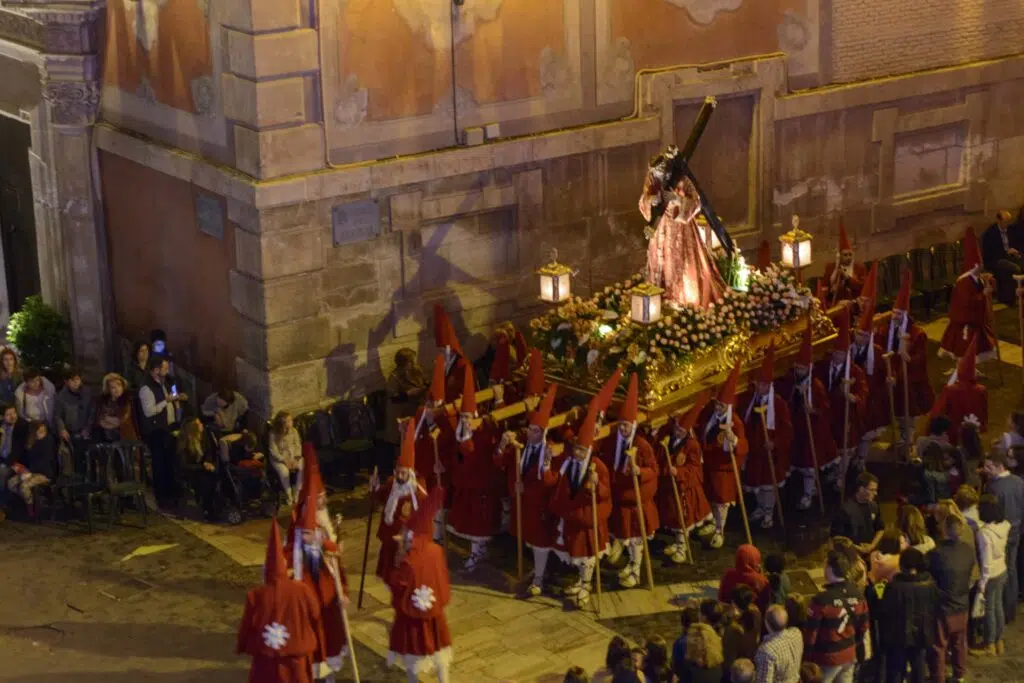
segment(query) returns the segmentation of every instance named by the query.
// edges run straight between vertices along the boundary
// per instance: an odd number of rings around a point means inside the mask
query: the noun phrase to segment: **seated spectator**
[[[746,585],[754,592],[759,609],[765,609],[770,601],[770,588],[767,579],[760,569],[761,556],[760,552],[754,545],[744,544],[738,547],[735,558],[735,566],[725,571],[719,585],[718,598],[719,602],[731,602],[733,591],[739,586]]]
[[[139,437],[135,421],[133,402],[127,391],[128,385],[124,377],[115,373],[108,373],[102,380],[102,393],[97,401],[94,413],[93,440],[101,442],[138,441]]]
[[[1024,263],[1020,249],[1024,249],[1024,228],[1015,224],[1010,211],[1001,210],[997,212],[995,222],[988,227],[982,235],[981,248],[984,268],[993,274],[997,285],[996,292],[999,301],[1009,306],[1015,305],[1017,300],[1015,294],[1017,286],[1013,276],[1021,274]]]
[[[722,639],[724,661],[723,668],[728,671],[737,659],[753,659],[760,641],[761,635],[762,613],[755,603],[750,602],[726,627]]]
[[[23,378],[19,365],[18,356],[11,347],[5,346],[0,349],[0,404],[15,404],[15,391],[22,382]]]
[[[908,505],[903,508],[901,516],[901,529],[908,547],[913,548],[924,554],[935,548],[935,542],[927,533],[924,517],[918,508]]]
[[[140,341],[135,343],[130,360],[127,367],[125,376],[131,389],[137,391],[148,382],[150,375],[149,369],[150,347],[149,343],[145,341]]]
[[[972,650],[972,654],[981,655],[1002,654],[1004,650],[1003,637],[1006,621],[1006,614],[1004,596],[1008,580],[1008,562],[1013,560],[1007,556],[1007,544],[1011,531],[1010,522],[1005,519],[1002,506],[997,497],[991,493],[981,496],[979,507],[979,515],[981,523],[977,536],[978,549],[980,560],[980,576],[977,588],[983,597],[985,610],[983,644],[980,649]]]
[[[963,536],[972,534],[961,516],[947,513],[939,527],[942,535],[934,551],[927,556],[930,573],[938,586],[940,597],[935,648],[930,652],[929,667],[937,683],[945,683],[946,652],[951,650],[954,679],[959,681],[964,679],[966,672],[968,644],[968,627],[972,576],[975,566],[975,553],[972,545],[962,541]]]
[[[656,636],[645,642],[645,655],[642,668],[647,683],[673,683],[673,673],[669,665],[667,644],[664,638]]]
[[[197,417],[185,421],[179,433],[177,447],[178,463],[184,479],[194,491],[203,510],[205,518],[209,521],[216,521],[218,508],[217,491],[219,481],[215,460],[207,450],[204,439],[204,427]]]
[[[754,683],[755,677],[755,663],[748,659],[739,659],[735,661],[730,669],[729,683]]]
[[[264,454],[259,451],[259,445],[257,437],[246,429],[232,439],[226,437],[220,441],[222,452],[222,461],[229,462],[234,465],[249,468],[258,469],[263,467]]]
[[[812,662],[805,662],[800,666],[799,677],[799,683],[823,683],[823,673],[820,667],[816,664]]]
[[[585,671],[582,667],[574,666],[567,671],[563,679],[563,683],[590,683],[590,680]]]
[[[595,673],[592,679],[593,683],[610,683],[615,673],[620,667],[621,664],[630,664],[630,649],[625,639],[617,635],[610,640],[606,651],[605,664],[604,668]]]
[[[900,556],[900,571],[889,583],[881,600],[879,624],[880,640],[886,663],[886,681],[899,681],[904,679],[904,674],[909,664],[911,673],[909,678],[915,683],[924,683],[926,658],[936,643],[939,594],[938,587],[928,572],[924,556],[917,548],[908,548]]]
[[[789,594],[790,588],[790,580],[785,571],[785,559],[783,555],[779,554],[770,554],[765,557],[764,564],[766,576],[768,580],[771,593],[770,604],[784,605]]]
[[[724,659],[721,638],[709,624],[699,623],[691,626],[687,634],[687,644],[686,651],[683,661],[676,667],[679,677],[680,683],[720,683],[723,675],[722,668]]]
[[[34,421],[29,424],[24,449],[12,467],[13,474],[8,482],[8,489],[20,496],[27,506],[30,518],[36,515],[34,489],[48,484],[55,478],[57,459],[55,443],[50,437],[46,422]]]
[[[847,581],[849,562],[845,554],[832,550],[827,554],[825,570],[825,588],[810,600],[808,617],[803,629],[805,641],[804,658],[819,665],[826,680],[852,683],[856,666],[863,656],[862,643],[868,631],[868,609],[863,594]]]
[[[880,538],[884,527],[876,501],[879,486],[877,477],[865,471],[858,476],[858,486],[856,494],[844,502],[832,524],[831,536],[842,536],[850,539],[859,546],[860,551],[865,554],[873,550]]]
[[[0,512],[6,508],[8,489],[7,485],[13,473],[13,466],[20,460],[28,429],[28,423],[20,418],[15,407],[9,404],[0,406],[0,459]]]
[[[245,427],[241,423],[249,409],[248,403],[243,395],[231,389],[226,388],[207,396],[201,408],[201,413],[219,433],[235,433],[240,431]]]
[[[57,395],[55,401],[55,419],[58,436],[65,442],[76,444],[80,444],[90,439],[95,416],[95,404],[88,387],[84,386],[80,371],[72,370],[67,373],[65,383]]]
[[[285,411],[279,411],[272,420],[269,437],[269,452],[271,464],[280,479],[282,490],[286,497],[287,505],[291,506],[298,500],[298,496],[301,485],[301,473],[303,468],[302,447],[298,431],[294,426],[291,414]]]
[[[41,421],[49,425],[53,424],[55,409],[55,398],[56,390],[52,383],[35,370],[29,369],[24,372],[24,380],[15,391],[15,404],[18,409],[19,414],[29,421]]]
[[[674,672],[677,677],[680,675],[676,664],[681,662],[685,659],[686,645],[686,635],[690,627],[694,624],[699,623],[701,617],[700,604],[696,601],[691,600],[684,605],[680,613],[681,631],[680,635],[673,644],[671,660]]]
[[[775,683],[797,683],[804,647],[803,636],[800,629],[788,626],[788,616],[785,608],[779,605],[772,605],[767,612],[765,619],[766,636],[758,648],[753,659],[758,681],[771,681]]]
[[[869,558],[870,562],[868,577],[870,583],[875,584],[888,582],[899,570],[898,559],[901,552],[905,549],[906,545],[904,534],[900,530],[890,526],[885,529],[879,542],[876,550],[872,552]]]

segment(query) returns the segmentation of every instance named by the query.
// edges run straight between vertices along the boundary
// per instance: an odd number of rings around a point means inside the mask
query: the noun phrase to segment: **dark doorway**
[[[34,210],[29,155],[31,144],[31,130],[29,124],[0,114],[0,240],[2,244],[4,273],[7,289],[9,312],[18,311],[27,297],[39,293],[41,288],[34,216]]]

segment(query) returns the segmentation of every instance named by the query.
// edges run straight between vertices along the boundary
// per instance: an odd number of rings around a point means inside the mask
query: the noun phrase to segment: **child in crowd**
[[[790,589],[790,582],[789,578],[785,573],[785,559],[783,555],[779,554],[768,554],[764,561],[764,567],[771,592],[770,604],[774,604],[785,605]]]

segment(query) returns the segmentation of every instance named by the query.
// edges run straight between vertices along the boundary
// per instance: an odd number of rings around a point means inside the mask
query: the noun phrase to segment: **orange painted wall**
[[[148,52],[136,38],[134,9],[138,3],[114,0],[107,5],[107,31],[104,55],[104,85],[135,94],[143,79],[147,78],[158,102],[187,112],[196,113],[191,87],[192,80],[204,76],[211,76],[213,68],[208,22],[196,0],[171,0],[159,10],[157,39],[153,48]]]
[[[668,3],[664,0],[611,0],[612,38],[626,37],[630,42],[630,52],[637,68],[651,68],[687,64],[698,64],[726,60],[778,51],[777,27],[781,22],[785,12],[791,10],[802,14],[805,8],[805,0],[744,0],[737,10],[718,13],[710,25],[702,25],[693,21],[687,10]]]
[[[222,240],[199,232],[196,220],[196,187],[101,150],[100,165],[118,334],[132,340],[146,336],[154,327],[167,331],[169,348],[191,372],[215,382],[234,382],[234,359],[241,354],[243,336],[241,319],[230,303],[229,274],[234,262],[234,227],[227,222]]]

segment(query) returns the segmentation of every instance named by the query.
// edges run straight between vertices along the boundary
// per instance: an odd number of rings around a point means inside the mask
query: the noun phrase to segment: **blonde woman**
[[[269,450],[271,464],[280,479],[282,489],[286,497],[286,504],[291,507],[297,501],[301,485],[303,464],[301,440],[298,431],[294,426],[291,414],[286,411],[280,411],[274,417],[271,423],[269,439]]]
[[[935,541],[928,535],[924,517],[918,508],[909,505],[904,507],[901,522],[901,529],[909,547],[916,549],[925,555],[935,548]]]
[[[680,683],[719,683],[722,679],[722,669],[724,661],[722,642],[720,637],[709,624],[699,623],[691,626],[686,635],[686,649],[684,663],[676,669],[680,674]]]
[[[205,428],[198,418],[191,418],[184,423],[179,433],[177,445],[177,453],[182,474],[197,496],[208,521],[215,521],[217,517],[217,507],[216,492],[218,483],[214,454],[209,452],[204,441]]]
[[[21,383],[23,379],[22,372],[19,367],[19,360],[15,351],[10,346],[5,346],[0,349],[0,402],[7,404],[13,404],[15,400],[15,391]]]

